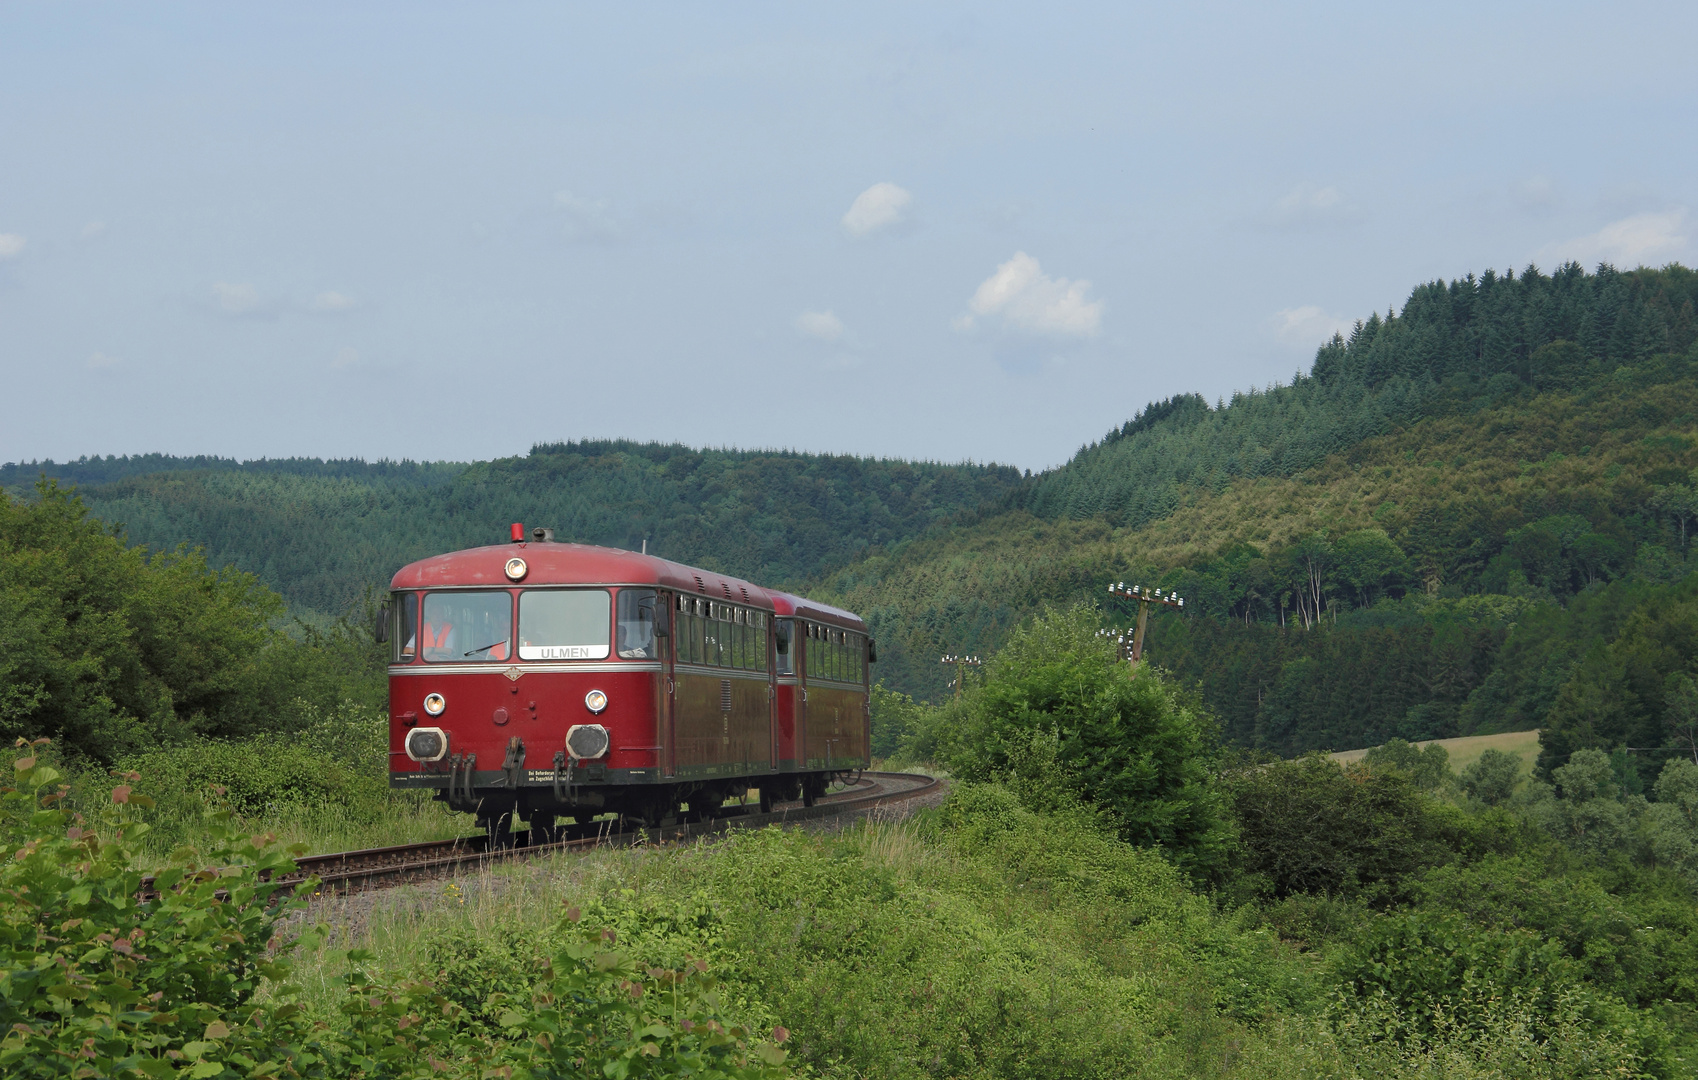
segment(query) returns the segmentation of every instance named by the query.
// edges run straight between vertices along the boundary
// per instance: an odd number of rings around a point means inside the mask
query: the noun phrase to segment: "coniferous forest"
[[[1626,272],[1566,265],[1547,275],[1534,268],[1421,284],[1397,311],[1373,315],[1321,347],[1309,372],[1211,404],[1193,394],[1151,404],[1058,469],[1031,477],[1010,468],[608,442],[536,445],[527,456],[473,464],[139,457],[5,465],[0,484],[22,498],[42,474],[74,487],[91,513],[155,552],[197,547],[211,565],[245,570],[284,598],[292,614],[322,628],[351,612],[403,562],[500,538],[507,520],[550,525],[563,538],[640,549],[824,597],[866,614],[881,643],[880,677],[891,690],[941,700],[951,673],[935,661],[942,652],[994,652],[1016,624],[1046,605],[1101,598],[1108,621],[1131,622],[1103,593],[1110,580],[1173,588],[1188,599],[1185,616],[1159,615],[1151,632],[1151,656],[1200,688],[1230,742],[1282,753],[1546,727],[1549,769],[1578,747],[1639,747],[1660,762],[1672,720],[1657,673],[1694,655],[1677,630],[1694,600],[1686,580],[1697,517],[1698,275],[1679,266]]]
[[[1432,283],[1321,347],[1311,371],[1213,404],[1191,395],[1154,403],[1053,471],[610,442],[539,445],[523,457],[475,463],[129,457],[11,464],[0,474],[0,732],[19,741],[0,804],[0,1070],[9,1076],[436,1076],[545,1075],[783,1077],[1686,1077],[1698,1057],[1698,572],[1698,276],[1684,269],[1587,272],[1575,266]],[[434,552],[502,540],[511,520],[554,527],[559,538],[638,548],[815,595],[866,614],[880,643],[873,706],[875,755],[950,775],[948,799],[913,818],[817,834],[768,828],[716,842],[565,854],[361,909],[360,925],[297,934],[308,894],[285,898],[289,850],[344,850],[463,835],[465,817],[387,785],[384,653],[370,635],[375,604],[396,566]],[[1121,580],[1178,592],[1187,604],[1152,615],[1148,663],[1132,671],[1111,639],[1135,614],[1105,588]],[[1495,748],[1459,765],[1428,738],[1541,730],[1537,767]],[[940,652],[986,654],[957,696]],[[136,904],[146,872],[169,902]],[[1364,747],[1364,760],[1342,766],[1321,752]]]

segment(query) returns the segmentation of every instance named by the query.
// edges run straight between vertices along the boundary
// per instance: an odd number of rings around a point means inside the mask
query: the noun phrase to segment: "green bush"
[[[1433,791],[1444,786],[1454,778],[1449,768],[1448,753],[1443,746],[1435,742],[1423,749],[1402,739],[1393,738],[1367,752],[1363,761],[1372,769],[1396,768],[1406,772],[1417,786],[1424,790]]]
[[[204,739],[124,757],[120,766],[143,776],[139,783],[165,814],[194,819],[206,803],[222,803],[241,815],[261,815],[286,808],[322,807],[330,802],[366,816],[381,812],[389,792],[389,732],[385,715],[346,704],[326,717],[303,701],[299,705],[307,726],[291,735],[262,734],[239,740]]]
[[[1655,1018],[1586,983],[1578,966],[1558,945],[1528,930],[1483,930],[1460,918],[1410,913],[1379,917],[1364,932],[1358,944],[1335,959],[1333,967],[1341,985],[1335,1012],[1342,1028],[1421,1050],[1440,1043],[1477,1043],[1507,1029],[1517,1031],[1535,1057],[1547,1057],[1582,1075],[1670,1075],[1679,1065],[1668,1057],[1670,1035]]]
[[[1134,674],[1118,656],[1117,648],[1099,634],[1100,614],[1094,607],[1084,605],[1043,615],[1014,633],[1003,651],[988,666],[985,684],[969,692],[964,706],[945,715],[949,730],[941,750],[951,773],[967,781],[1009,780],[1016,785],[1061,784],[1076,797],[1113,815],[1123,838],[1140,846],[1158,846],[1185,870],[1201,876],[1219,868],[1232,840],[1227,815],[1211,780],[1214,728],[1197,701],[1148,664]]]
[[[370,706],[382,698],[380,648],[345,619],[326,633],[298,625],[294,636],[282,630],[283,600],[249,574],[211,568],[200,552],[182,548],[156,553],[127,544],[122,533],[90,518],[78,497],[44,481],[32,499],[20,501],[0,491],[0,737],[51,738],[72,758],[109,764],[121,757],[209,736],[228,738],[296,729],[302,720],[293,700],[305,698],[326,709],[348,695]]]
[[[214,816],[203,833],[213,841],[203,855],[183,847],[145,889],[132,846],[148,829],[134,814],[146,801],[125,778],[97,813],[72,810],[61,774],[28,749],[14,763],[15,782],[0,789],[0,841],[15,854],[0,866],[0,1073],[10,1078],[172,1077],[211,1078],[304,1076],[481,1079],[490,1075],[641,1077],[686,1076],[727,1080],[779,1080],[786,1052],[729,1018],[704,962],[673,968],[645,966],[615,947],[614,932],[563,926],[551,951],[511,952],[501,957],[505,981],[469,988],[487,991],[465,1005],[468,972],[479,965],[449,948],[438,979],[387,981],[364,970],[369,957],[353,952],[346,994],[333,1017],[309,1018],[297,1003],[289,957],[295,945],[279,936],[280,923],[313,885],[285,886],[270,879],[293,868],[291,853],[234,828],[229,811]]]
[[[1405,771],[1342,767],[1318,752],[1297,760],[1246,765],[1227,772],[1221,784],[1237,818],[1240,854],[1234,865],[1241,877],[1278,898],[1300,893],[1359,898],[1382,906],[1406,896],[1406,884],[1422,869],[1514,846],[1514,826],[1508,818],[1474,816],[1424,795]]]
[[[138,904],[143,875],[133,867],[129,845],[146,829],[131,809],[142,801],[127,782],[112,789],[109,803],[96,813],[80,814],[66,807],[66,790],[57,771],[27,752],[14,762],[15,783],[0,790],[7,811],[5,846],[16,854],[0,865],[0,1069],[8,1078],[188,1074],[198,1078],[240,1074],[267,1075],[309,1064],[314,1054],[303,1046],[297,1008],[282,994],[262,1005],[259,990],[288,977],[283,950],[270,950],[277,918],[291,907],[288,888],[263,879],[292,866],[289,855],[270,846],[268,838],[240,835],[224,821],[214,824],[205,861],[185,850],[152,881],[153,899]]]
[[[1508,800],[1522,779],[1521,761],[1517,756],[1489,747],[1476,761],[1465,768],[1459,777],[1461,789],[1470,796],[1488,805],[1498,805]]]

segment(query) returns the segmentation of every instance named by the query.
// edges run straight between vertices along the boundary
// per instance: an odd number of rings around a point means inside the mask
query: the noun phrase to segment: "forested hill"
[[[0,481],[14,495],[25,494],[41,473],[75,484],[97,518],[124,525],[131,540],[164,549],[185,543],[203,548],[210,563],[249,570],[283,594],[299,613],[343,613],[371,586],[383,586],[396,568],[416,558],[504,539],[508,521],[553,527],[561,539],[639,549],[768,583],[794,585],[843,565],[870,546],[899,543],[966,509],[1003,499],[1023,481],[1018,469],[992,465],[950,465],[774,451],[697,450],[675,445],[602,441],[538,445],[526,456],[471,464],[290,460],[244,462],[153,455],[5,465]]]
[[[1233,740],[1282,752],[1545,725],[1557,758],[1576,745],[1664,747],[1685,705],[1668,678],[1697,673],[1698,581],[1688,577],[1698,469],[1698,275],[1679,266],[1626,272],[1565,266],[1548,276],[1533,269],[1422,284],[1397,309],[1323,345],[1310,372],[1212,405],[1192,394],[1153,404],[1059,469],[1028,479],[1011,468],[609,442],[539,445],[527,456],[476,464],[135,458],[5,467],[0,482],[17,494],[41,471],[78,483],[94,513],[152,546],[201,545],[212,563],[252,570],[302,611],[339,612],[409,559],[501,538],[506,521],[553,526],[562,538],[637,548],[822,595],[868,615],[881,642],[880,676],[891,686],[931,698],[946,692],[941,652],[993,652],[1016,623],[1047,604],[1102,597],[1107,581],[1127,579],[1181,590],[1187,614],[1156,618],[1151,656],[1199,684]],[[1689,709],[1698,734],[1698,688]]]
[[[1038,477],[1021,501],[1035,515],[1044,519],[1100,517],[1113,525],[1139,525],[1167,516],[1190,491],[1220,491],[1239,478],[1295,476],[1320,464],[1325,458],[1484,391],[1499,394],[1526,388],[1541,390],[1571,386],[1590,376],[1667,353],[1683,354],[1698,335],[1698,275],[1681,267],[1620,273],[1606,266],[1593,275],[1570,263],[1549,277],[1530,267],[1520,275],[1492,273],[1416,287],[1397,314],[1374,315],[1320,349],[1310,373],[1298,373],[1290,385],[1242,393],[1213,409],[1198,395],[1186,395],[1151,405],[1130,422],[1080,451],[1066,466]]]
[[[1395,316],[1373,318],[1320,349],[1313,370],[1290,385],[1242,394],[1216,408],[1193,396],[1164,401],[1011,497],[1011,508],[870,556],[836,573],[823,591],[873,620],[886,680],[937,698],[951,674],[936,661],[943,652],[993,652],[1014,624],[1047,603],[1096,598],[1116,579],[1174,588],[1187,598],[1186,614],[1154,618],[1151,657],[1198,683],[1233,741],[1282,752],[1545,726],[1553,762],[1578,745],[1650,748],[1649,762],[1677,738],[1668,726],[1687,713],[1678,678],[1698,671],[1698,560],[1688,561],[1698,514],[1698,439],[1697,276],[1683,268],[1588,274],[1570,265],[1551,275],[1486,276],[1420,286]],[[1132,612],[1109,609],[1104,618],[1127,626]]]

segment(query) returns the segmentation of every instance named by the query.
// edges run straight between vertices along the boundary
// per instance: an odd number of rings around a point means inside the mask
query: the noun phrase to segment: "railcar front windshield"
[[[392,645],[391,663],[410,663],[416,658],[419,605],[419,594],[412,592],[392,594],[390,607],[391,617],[394,621],[389,634]]]
[[[608,657],[611,625],[611,594],[605,589],[546,589],[521,592],[519,603],[519,659],[524,660],[575,660],[604,659]]]
[[[618,593],[618,656],[623,659],[652,659],[656,657],[655,618],[657,595],[653,589],[623,588]]]
[[[501,662],[509,660],[512,634],[512,596],[506,590],[433,592],[424,597],[420,652],[424,661],[462,663]]]

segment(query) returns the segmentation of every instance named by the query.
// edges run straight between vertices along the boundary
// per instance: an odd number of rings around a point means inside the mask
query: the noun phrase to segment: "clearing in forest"
[[[1530,774],[1540,751],[1539,731],[1535,730],[1424,741],[1414,744],[1423,749],[1434,742],[1444,747],[1449,755],[1449,765],[1452,770],[1458,772],[1476,761],[1488,749],[1495,749],[1518,756],[1522,760],[1524,773]],[[1332,758],[1342,763],[1361,761],[1368,752],[1367,748],[1333,753]]]

